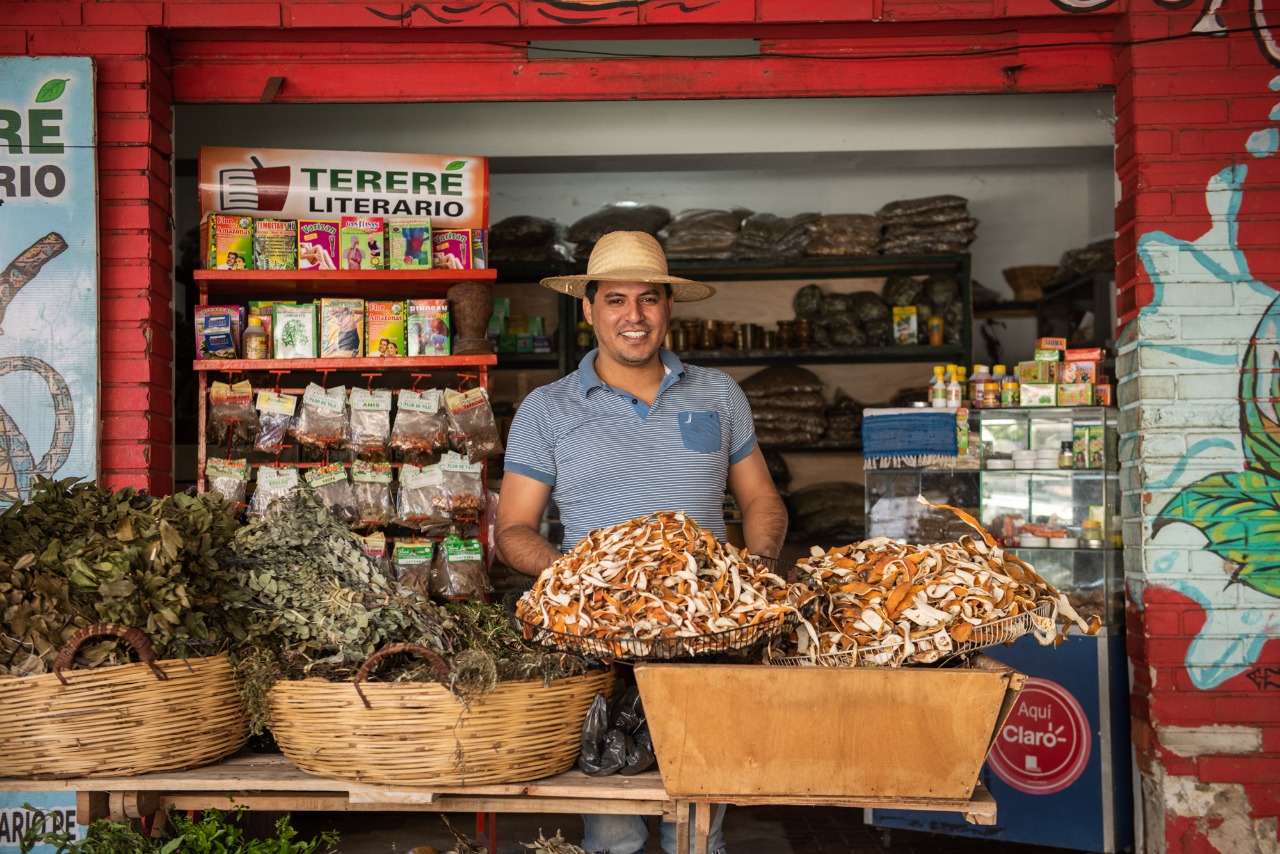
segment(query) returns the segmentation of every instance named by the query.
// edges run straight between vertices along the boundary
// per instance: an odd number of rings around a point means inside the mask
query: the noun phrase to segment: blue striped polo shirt
[[[682,363],[674,354],[662,348],[659,355],[667,372],[652,406],[604,384],[593,367],[598,351],[587,353],[576,372],[531,392],[517,409],[506,446],[505,469],[550,485],[565,528],[564,550],[568,550],[590,531],[662,510],[683,510],[722,540],[727,538],[722,506],[729,467],[750,455],[756,444],[749,402],[737,383],[723,372]]]

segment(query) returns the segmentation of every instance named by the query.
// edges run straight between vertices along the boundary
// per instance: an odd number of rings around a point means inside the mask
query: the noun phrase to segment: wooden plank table
[[[993,824],[997,808],[989,793],[980,786],[970,800],[758,796],[680,799],[669,796],[657,771],[628,776],[590,777],[576,770],[529,782],[454,787],[416,788],[344,782],[312,776],[300,771],[284,755],[242,752],[218,763],[187,771],[155,773],[135,776],[39,780],[0,778],[0,791],[76,791],[78,823],[85,824],[102,817],[141,818],[172,807],[180,810],[227,809],[229,797],[236,807],[283,811],[420,811],[439,812],[612,814],[656,815],[676,823],[679,854],[706,854],[712,804],[779,805],[897,808],[960,812],[972,823]]]

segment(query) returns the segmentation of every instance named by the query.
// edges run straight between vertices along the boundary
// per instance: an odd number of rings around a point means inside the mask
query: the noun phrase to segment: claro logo
[[[988,759],[988,766],[1003,781],[1015,789],[1030,794],[1047,795],[1066,789],[1081,776],[1089,760],[1093,738],[1090,724],[1080,703],[1060,684],[1045,679],[1029,678],[1013,710],[1001,729]]]

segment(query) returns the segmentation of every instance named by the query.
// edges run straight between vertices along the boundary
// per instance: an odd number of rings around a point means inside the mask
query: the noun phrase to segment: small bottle
[[[956,366],[946,390],[946,404],[947,408],[960,408],[962,403],[964,384],[964,378],[965,368]]]
[[[991,379],[989,366],[981,364],[975,364],[973,373],[969,380],[966,398],[972,408],[982,408],[984,384]]]
[[[944,366],[936,366],[933,368],[934,378],[930,386],[930,401],[933,408],[945,408],[947,405],[947,383],[944,378]]]
[[[994,385],[994,400],[993,408],[999,408],[1003,405],[1002,398],[1003,383],[1008,377],[1006,366],[1002,364],[995,364],[992,369],[992,379],[991,381]]]
[[[1058,467],[1061,469],[1068,469],[1073,468],[1074,463],[1073,448],[1073,441],[1063,441],[1060,447],[1060,451],[1058,457]]]
[[[261,317],[251,316],[247,319],[247,326],[242,335],[242,341],[243,359],[264,359],[268,358],[267,338]]]
[[[1013,375],[1007,375],[1005,379],[1001,384],[1001,408],[1013,408],[1019,406],[1019,384]]]

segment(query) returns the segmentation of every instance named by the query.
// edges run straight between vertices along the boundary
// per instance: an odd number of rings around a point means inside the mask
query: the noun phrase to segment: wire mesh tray
[[[586,636],[559,632],[525,621],[516,614],[516,604],[523,592],[518,590],[507,593],[502,602],[509,618],[525,638],[558,651],[589,657],[618,661],[650,661],[695,658],[749,652],[771,640],[791,633],[799,626],[800,616],[795,612],[780,615],[775,618],[728,630],[698,635],[643,638],[622,636],[608,637]]]
[[[955,644],[952,650],[939,657],[935,664],[940,664],[990,646],[1012,642],[1033,630],[1033,618],[1053,619],[1055,612],[1052,602],[1044,601],[1035,610],[1002,618],[979,626],[975,626],[968,640]],[[873,646],[863,646],[851,651],[816,655],[776,656],[767,659],[767,663],[778,666],[815,666],[838,667],[864,666],[918,666],[917,662],[900,662],[896,665],[890,665],[888,661],[898,644],[880,644]]]

